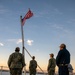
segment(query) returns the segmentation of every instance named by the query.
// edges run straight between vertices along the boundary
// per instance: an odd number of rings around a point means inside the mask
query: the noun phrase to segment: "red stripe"
[[[22,20],[22,24],[23,26],[26,20],[27,19],[28,19],[33,16],[33,14],[30,9],[29,10],[25,16]]]

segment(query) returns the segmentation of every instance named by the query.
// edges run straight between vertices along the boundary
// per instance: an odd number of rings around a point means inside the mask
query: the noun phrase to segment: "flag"
[[[29,8],[29,10],[22,20],[22,24],[23,26],[26,20],[27,19],[28,19],[33,16],[33,14],[31,10]]]

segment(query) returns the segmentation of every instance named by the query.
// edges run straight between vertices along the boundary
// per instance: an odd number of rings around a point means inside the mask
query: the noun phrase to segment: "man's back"
[[[36,73],[37,63],[35,59],[35,56],[33,56],[31,62],[30,60],[29,69],[30,75],[36,75]]]
[[[35,60],[31,60],[30,63],[29,68],[33,68],[36,69],[37,67],[37,62]]]
[[[10,75],[22,75],[22,70],[25,65],[24,57],[20,52],[19,54],[20,49],[21,48],[17,47],[15,48],[15,52],[10,55],[8,61],[8,66],[10,70]]]
[[[8,61],[8,64],[10,68],[22,68],[25,63],[24,62],[24,58],[22,54],[18,52],[15,52],[11,54]]]

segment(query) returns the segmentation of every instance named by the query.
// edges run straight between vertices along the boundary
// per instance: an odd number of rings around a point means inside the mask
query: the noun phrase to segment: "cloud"
[[[35,41],[31,40],[27,40],[27,44],[30,46],[32,46],[32,43]]]
[[[46,10],[46,8],[39,11],[35,11],[38,13],[35,13],[35,17],[38,17],[36,18],[41,17],[49,18],[49,16],[52,17],[50,16],[61,15],[63,14],[59,9],[55,8],[51,9],[51,7],[49,11],[48,7]]]
[[[0,43],[0,46],[4,46],[4,44],[2,43]]]
[[[15,44],[20,44],[22,41],[22,39],[9,39],[6,41],[17,43]]]
[[[22,43],[22,39],[9,39],[6,41],[11,42],[18,44]],[[26,40],[27,45],[32,46],[32,43],[35,41],[31,40]],[[25,40],[25,39],[24,38],[24,40]]]
[[[0,9],[0,14],[5,13],[7,11],[4,9]]]
[[[18,39],[16,43],[18,43],[16,44],[22,43],[22,39]]]
[[[8,39],[7,41],[11,42],[15,42],[17,40],[15,39]]]
[[[54,27],[52,28],[59,30],[60,30],[66,33],[70,33],[71,31],[67,29],[62,25],[59,25],[55,24],[51,26]]]
[[[37,11],[37,13],[35,13],[35,17],[38,17],[36,18],[40,17],[44,17],[46,15],[47,17],[48,12],[46,12],[42,10],[43,11]]]
[[[71,19],[67,21],[67,23],[74,24],[75,24],[75,19]]]
[[[0,14],[3,14],[9,12],[9,10],[4,7],[5,6],[0,5]]]
[[[64,13],[60,12],[57,8],[55,10],[54,8],[54,13],[57,14],[62,15]]]
[[[60,24],[60,26],[56,24],[55,24],[53,25],[52,26],[52,27],[58,29],[63,30],[63,28]]]
[[[38,52],[41,50],[37,49],[35,50]]]

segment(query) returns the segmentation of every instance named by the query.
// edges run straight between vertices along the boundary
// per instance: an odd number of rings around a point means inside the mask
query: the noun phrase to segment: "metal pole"
[[[24,56],[24,62],[25,60],[25,56],[24,45],[24,35],[22,22],[22,16],[20,16],[21,23],[21,27],[22,39],[22,53]],[[26,67],[25,65],[24,70],[25,75],[26,75]]]
[[[2,65],[1,68],[1,75],[2,75],[3,67]]]
[[[25,50],[32,59],[32,57],[31,55],[26,48],[24,47]],[[38,64],[37,65],[41,71],[45,74],[44,72]]]
[[[22,40],[22,53],[24,56],[24,35],[22,22],[22,16],[20,16],[21,24],[21,28]]]

